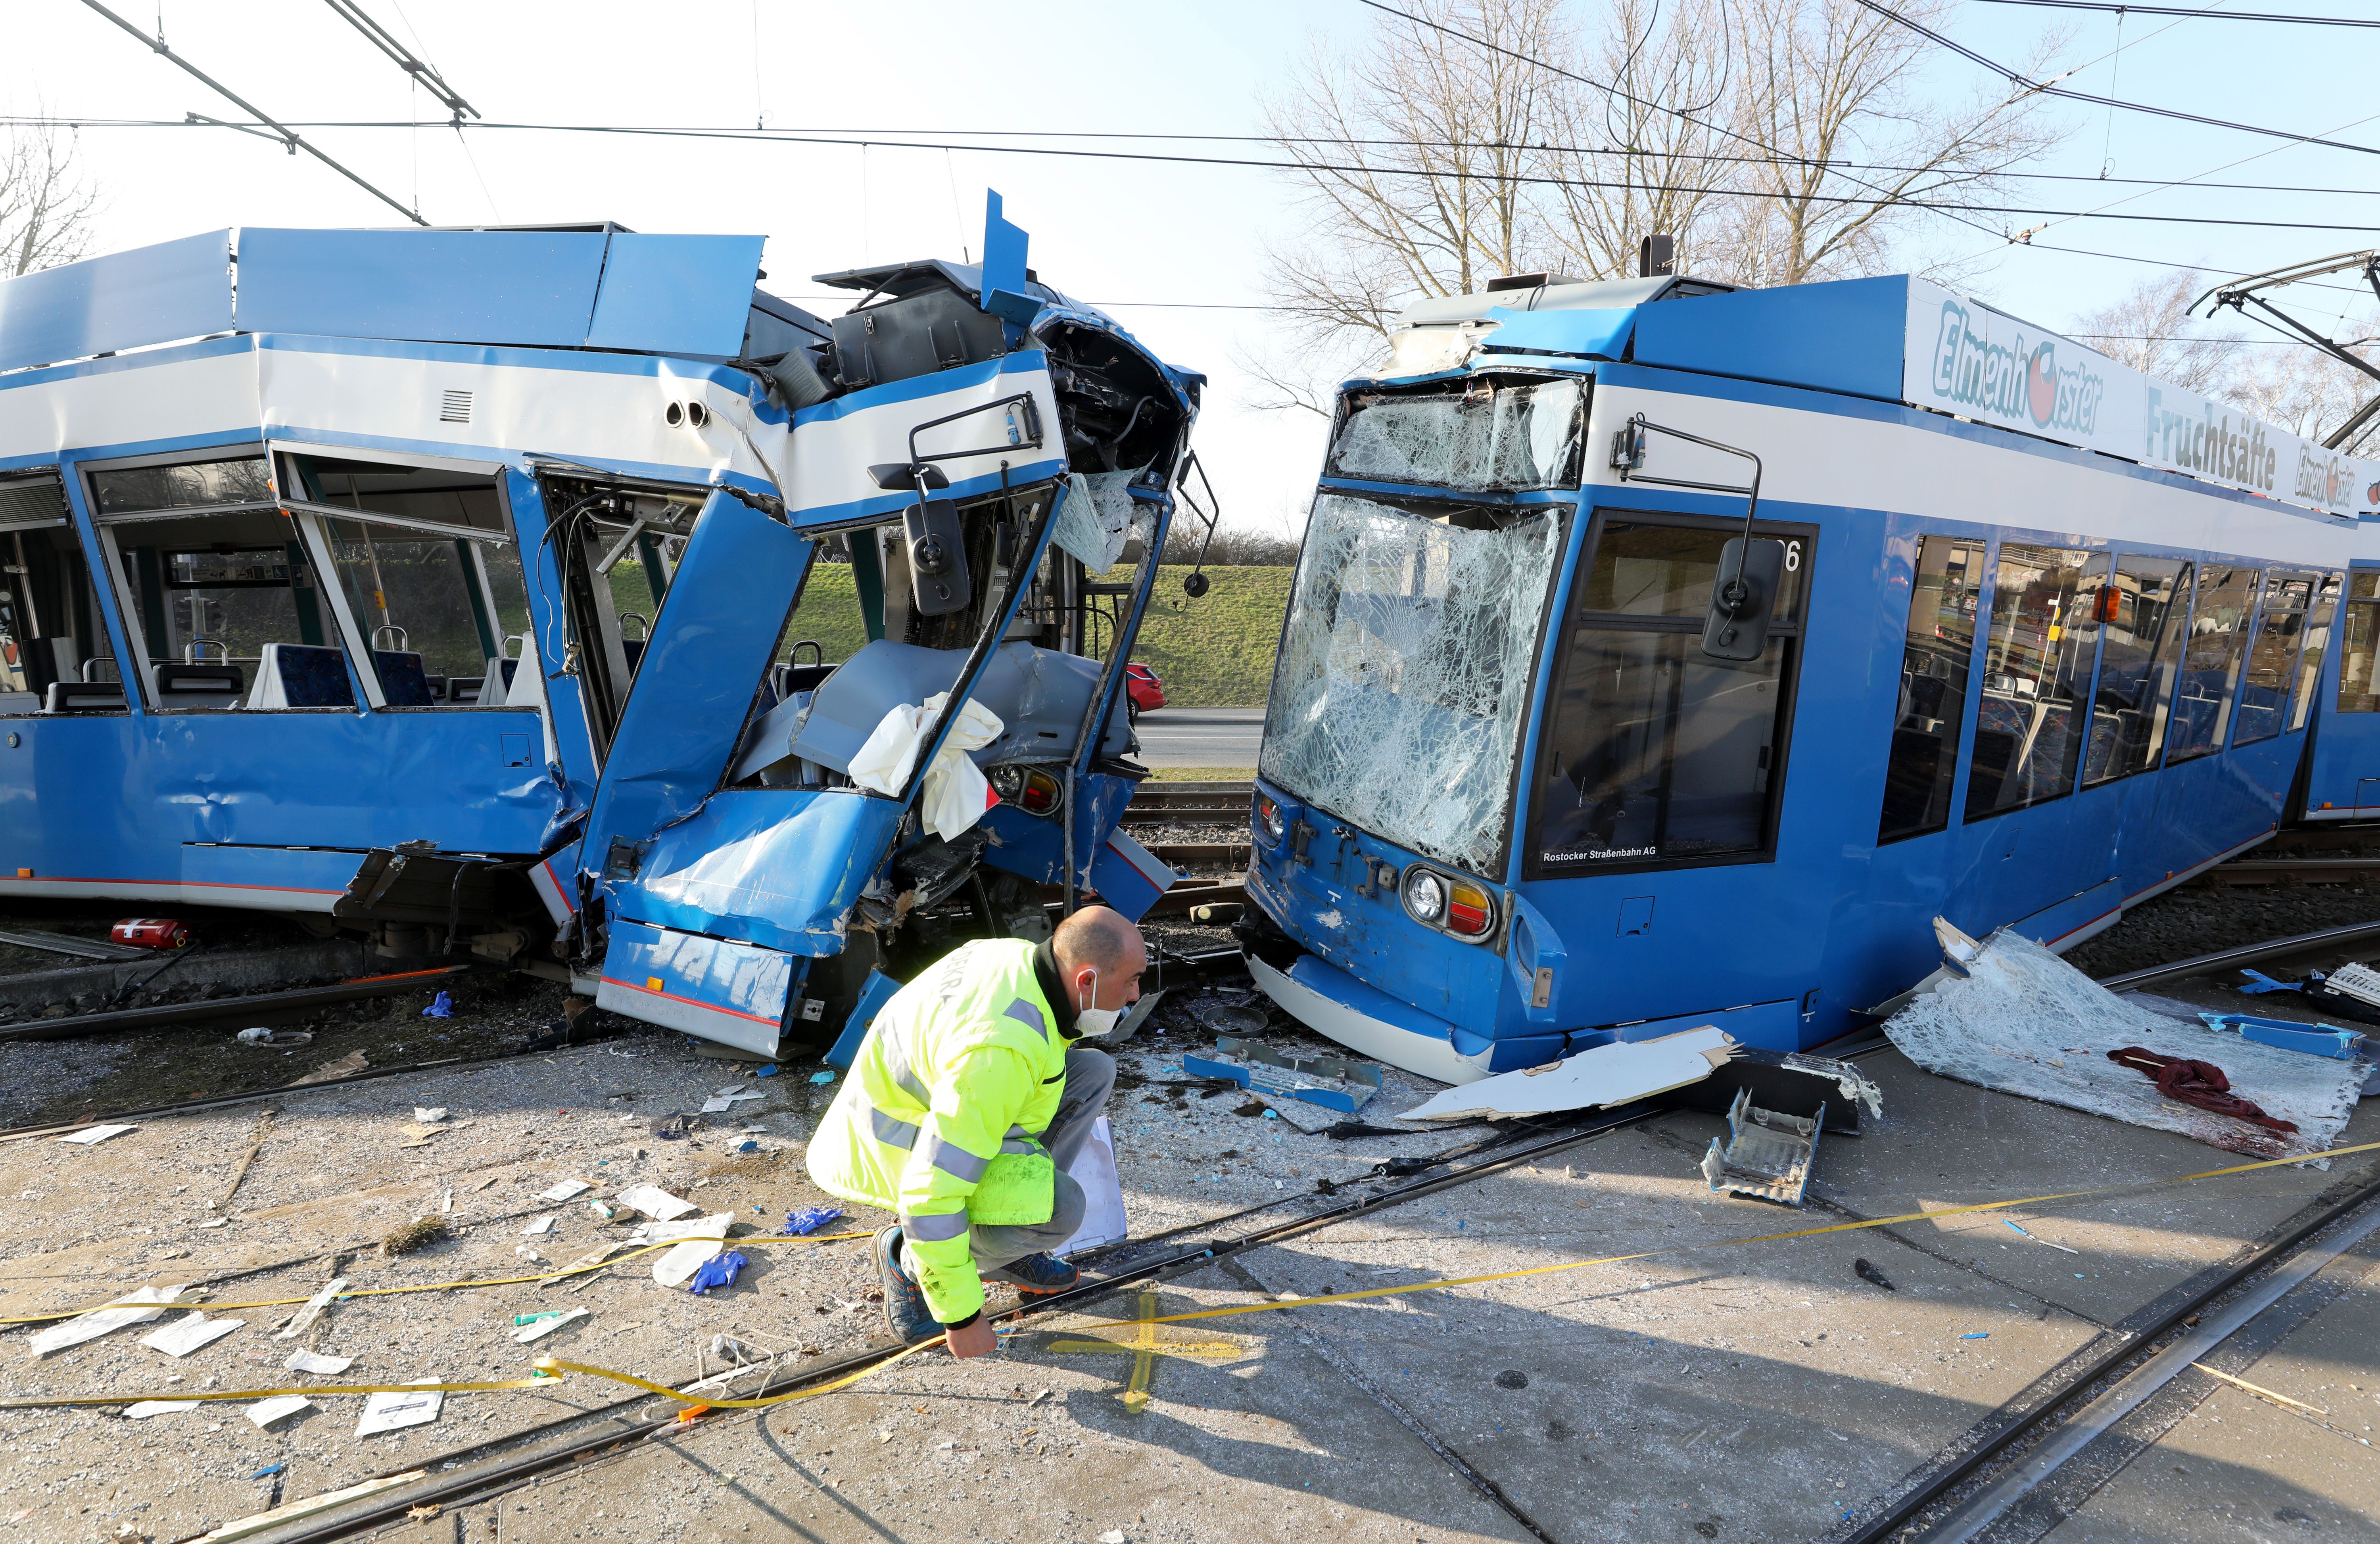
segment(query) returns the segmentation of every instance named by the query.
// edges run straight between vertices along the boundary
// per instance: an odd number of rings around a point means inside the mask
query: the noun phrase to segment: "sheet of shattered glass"
[[[1147,468],[1139,468],[1111,472],[1071,475],[1068,492],[1057,513],[1053,541],[1083,562],[1094,573],[1103,573],[1117,563],[1128,538],[1135,511],[1135,502],[1129,493],[1129,484]]]
[[[1563,379],[1461,394],[1440,392],[1358,401],[1332,450],[1331,471],[1339,476],[1457,488],[1531,489],[1569,483],[1581,421],[1582,382]]]
[[[1325,493],[1316,503],[1301,558],[1261,752],[1262,772],[1279,785],[1383,839],[1475,872],[1492,872],[1509,817],[1510,785],[1548,585],[1560,542],[1560,524],[1548,513],[1501,530],[1464,529],[1359,497]]]

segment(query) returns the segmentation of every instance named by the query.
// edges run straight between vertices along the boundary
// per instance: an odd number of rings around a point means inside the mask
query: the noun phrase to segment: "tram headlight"
[[[1282,839],[1285,830],[1285,821],[1279,805],[1268,796],[1259,794],[1256,799],[1256,813],[1268,843],[1276,845]]]
[[[1446,909],[1447,893],[1445,882],[1439,876],[1427,869],[1416,868],[1405,887],[1405,903],[1415,918],[1427,923],[1437,924]]]

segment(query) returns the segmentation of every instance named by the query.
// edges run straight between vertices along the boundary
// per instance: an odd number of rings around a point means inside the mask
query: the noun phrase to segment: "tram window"
[[[2258,569],[2208,565],[2202,572],[2198,599],[2183,656],[2180,678],[2168,740],[2168,762],[2175,762],[2216,751],[2223,747],[2262,574]]]
[[[260,455],[238,457],[112,468],[90,473],[94,512],[101,517],[176,508],[271,504],[275,500],[266,460]]]
[[[2275,575],[2266,585],[2264,607],[2249,647],[2240,683],[2235,744],[2243,745],[2275,737],[2284,725],[2313,582],[2312,576]]]
[[[1609,519],[1598,537],[1596,561],[1586,578],[1582,605],[1586,612],[1691,619],[1699,627],[1706,615],[1725,542],[1737,532]],[[1790,623],[1799,620],[1803,569],[1800,538],[1788,538],[1788,563],[1779,588],[1772,621]]]
[[[12,716],[44,711],[54,685],[120,682],[121,676],[80,543],[71,525],[60,478],[49,475],[0,480],[0,715]]]
[[[1998,559],[1965,810],[1968,821],[2062,796],[2073,787],[2082,737],[2074,723],[2076,687],[2086,684],[2092,663],[2084,649],[2094,633],[2084,615],[2097,583],[2085,567],[2106,574],[2107,554],[2004,542]]]
[[[285,456],[286,476],[321,533],[329,565],[367,655],[382,706],[394,709],[480,708],[502,705],[506,699],[505,663],[519,656],[529,624],[523,566],[494,477],[468,469],[295,455]]]
[[[334,625],[323,608],[306,546],[292,517],[270,507],[108,519],[102,525],[116,554],[128,618],[146,665],[144,684],[152,711],[170,713],[216,710],[352,709],[356,701]]]
[[[1877,840],[1879,844],[1947,827],[1967,695],[1971,657],[1985,554],[1983,542],[1929,535],[1922,539],[1914,572],[1911,609]]]
[[[2306,726],[2335,622],[2341,576],[2334,573],[2323,576],[2307,616],[2304,639],[2292,694],[2289,728],[2293,731]]]
[[[1760,659],[1742,664],[1710,659],[1700,651],[1701,610],[1672,610],[1681,596],[1706,593],[1728,529],[1606,517],[1579,597],[1545,727],[1534,809],[1533,867],[1574,870],[1609,865],[1718,860],[1756,855],[1768,848],[1800,626],[1791,619],[1777,625]],[[1806,542],[1807,536],[1778,531],[1787,541]],[[1634,612],[1596,608],[1640,605]]]
[[[2375,656],[2380,656],[2380,573],[2366,571],[2350,573],[2343,638],[2340,678],[2337,704],[2341,712],[2368,712],[2380,711],[2380,683],[2374,680]]]
[[[1550,489],[1577,487],[1585,395],[1583,383],[1575,378],[1473,378],[1390,393],[1352,393],[1327,465],[1330,476],[1463,489]]]
[[[2168,726],[2173,681],[2179,667],[2190,609],[2193,570],[2190,562],[2133,555],[2119,558],[2111,582],[2099,591],[2093,607],[2104,631],[2082,781],[2089,787],[2156,766]]]

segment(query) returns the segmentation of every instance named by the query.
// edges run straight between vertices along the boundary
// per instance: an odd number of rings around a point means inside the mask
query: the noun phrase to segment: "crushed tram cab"
[[[1387,1063],[1454,1083],[1709,1023],[1768,1050],[1803,1050],[1845,1032],[1937,964],[1934,917],[1979,936],[2002,924],[2064,949],[2113,924],[2127,907],[2264,840],[2294,811],[2315,727],[2380,797],[2380,755],[2335,734],[2342,652],[2370,692],[2370,574],[2345,593],[2359,523],[2380,507],[2380,472],[1914,277],[1888,277],[1751,291],[1675,276],[1591,284],[1534,274],[1408,309],[1377,372],[1344,385],[1287,610],[1260,755],[1243,938],[1260,984],[1307,1026]]]
[[[758,289],[760,237],[641,235],[614,226],[462,231],[226,229],[0,282],[0,650],[1,894],[249,907],[367,933],[385,954],[468,954],[564,981],[629,1015],[771,1056],[832,1043],[863,995],[968,936],[1046,933],[1045,885],[1090,892],[1137,918],[1174,877],[1115,827],[1139,780],[1123,672],[1156,574],[1204,380],[1161,361],[1108,317],[1039,282],[991,194],[982,264],[917,261],[819,276],[858,304],[825,319]],[[862,763],[880,730],[899,723],[911,754]]]

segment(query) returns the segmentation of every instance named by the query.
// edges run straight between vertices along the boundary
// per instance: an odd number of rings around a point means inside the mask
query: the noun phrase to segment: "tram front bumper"
[[[1378,991],[1315,955],[1303,954],[1284,971],[1250,954],[1246,964],[1257,984],[1281,1008],[1310,1028],[1366,1056],[1412,1073],[1451,1084],[1467,1084],[1490,1075],[1486,1053],[1475,1059],[1456,1049],[1455,1027]]]

